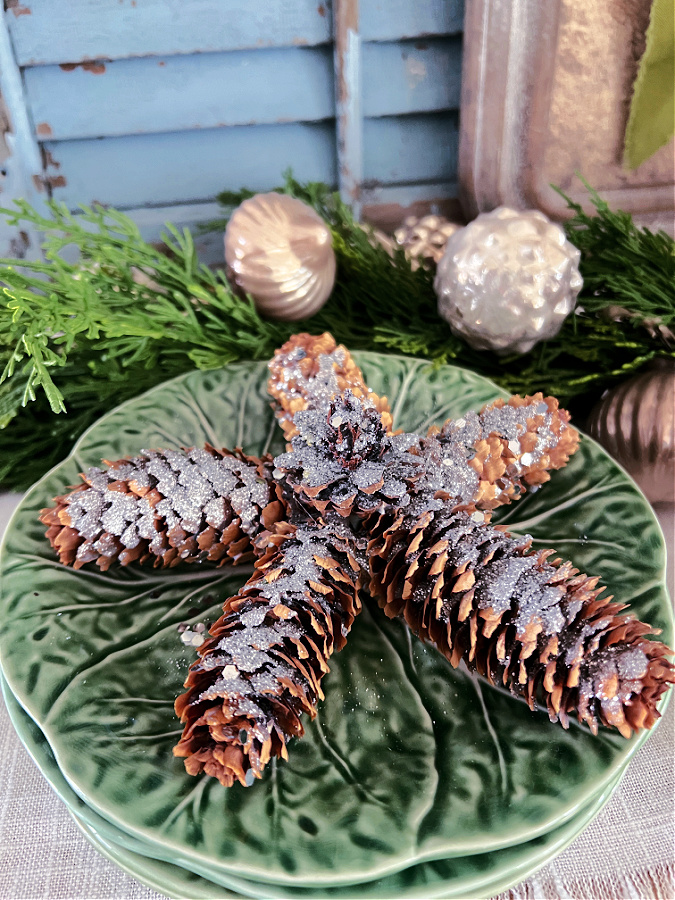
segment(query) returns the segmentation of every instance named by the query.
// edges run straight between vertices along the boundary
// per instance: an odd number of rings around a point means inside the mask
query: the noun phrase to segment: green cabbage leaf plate
[[[484,853],[532,840],[569,820],[610,786],[647,734],[626,741],[608,730],[597,737],[574,723],[568,732],[513,697],[451,667],[434,649],[418,642],[400,622],[388,622],[372,604],[356,621],[346,648],[334,657],[324,683],[326,699],[303,739],[290,744],[290,761],[272,764],[253,788],[224,788],[210,777],[189,777],[171,751],[181,731],[172,707],[195,653],[180,642],[178,623],[214,620],[225,597],[235,592],[251,570],[195,566],[164,571],[143,567],[72,571],[59,564],[45,539],[37,513],[89,466],[151,448],[195,445],[242,446],[249,454],[284,448],[266,393],[266,366],[241,362],[215,372],[195,372],[166,383],[110,412],[81,437],[72,454],[30,490],[10,522],[0,556],[0,661],[10,689],[47,738],[63,776],[88,806],[123,832],[165,849],[183,867],[215,866],[222,873],[278,885],[339,886],[373,880],[421,862]],[[593,442],[584,438],[578,454],[541,489],[501,513],[514,532],[533,534],[536,546],[553,546],[582,570],[602,576],[611,593],[672,640],[672,613],[664,582],[665,548],[659,527],[649,505],[627,475]],[[481,377],[451,366],[434,368],[420,360],[364,353],[355,355],[372,389],[389,396],[396,426],[419,431],[495,399],[500,390]]]

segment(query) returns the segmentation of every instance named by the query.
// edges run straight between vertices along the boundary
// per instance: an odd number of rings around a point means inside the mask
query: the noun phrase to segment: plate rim
[[[100,833],[94,825],[79,814],[72,804],[44,771],[34,751],[34,741],[21,722],[17,721],[16,712],[30,718],[10,689],[4,677],[0,674],[0,687],[10,720],[22,745],[40,770],[42,776],[66,807],[74,821],[95,849],[123,870],[152,889],[178,899],[182,894],[169,893],[159,882],[141,878],[135,871],[130,871],[123,863],[104,852],[98,840],[105,846],[111,844],[123,855],[141,859],[145,859],[180,872],[185,871],[213,885],[222,894],[223,890],[231,891],[233,897],[254,897],[260,895],[238,893],[232,885],[225,885],[212,881],[207,875],[173,863],[169,860],[144,854],[116,842],[114,838]],[[542,847],[532,854],[535,860],[525,857],[514,865],[518,881],[527,878],[562,852],[590,825],[605,807],[623,779],[628,767],[628,762],[611,784],[607,786],[601,795],[588,802],[578,814],[580,821],[572,831],[568,832],[551,847]],[[505,871],[483,883],[478,876],[464,878],[461,884],[449,891],[426,893],[423,898],[459,897],[455,892],[460,889],[463,896],[467,890],[481,892],[481,896],[493,896],[517,882]],[[403,894],[404,900],[421,900],[421,894]],[[248,879],[241,879],[250,882],[251,889],[257,884],[265,888],[264,883]],[[73,792],[83,805],[97,816],[101,817]],[[125,834],[112,823],[105,820],[106,825]],[[572,820],[558,827],[563,828],[572,824]],[[57,760],[48,744],[51,753],[58,769]],[[90,841],[90,833],[95,834],[97,839]],[[344,889],[349,891],[350,886],[345,884]]]

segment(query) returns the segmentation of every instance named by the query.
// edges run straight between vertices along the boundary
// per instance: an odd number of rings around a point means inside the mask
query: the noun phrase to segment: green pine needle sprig
[[[0,299],[0,487],[23,489],[68,453],[74,441],[94,421],[113,406],[173,376],[197,368],[217,368],[239,359],[265,359],[296,330],[327,331],[351,348],[420,356],[439,363],[452,362],[479,371],[513,393],[546,391],[583,413],[603,391],[658,356],[675,356],[672,337],[675,327],[675,258],[670,237],[637,228],[628,214],[612,212],[596,193],[590,193],[597,212],[592,217],[568,200],[575,214],[566,227],[571,240],[581,249],[584,284],[579,313],[568,317],[558,337],[539,345],[526,355],[503,358],[470,349],[438,316],[432,274],[424,267],[413,270],[401,249],[391,257],[353,218],[350,209],[325,184],[300,184],[289,175],[280,189],[312,205],[331,228],[338,266],[335,289],[329,301],[315,316],[303,322],[286,323],[260,318],[250,300],[235,295],[224,276],[199,262],[190,232],[167,225],[162,248],[145,242],[132,219],[113,209],[86,206],[74,213],[54,202],[43,215],[24,202],[0,211],[11,225],[29,224],[44,235],[44,261],[0,260],[0,280],[5,284]],[[254,192],[220,195],[226,218],[208,226],[222,231],[229,210]]]

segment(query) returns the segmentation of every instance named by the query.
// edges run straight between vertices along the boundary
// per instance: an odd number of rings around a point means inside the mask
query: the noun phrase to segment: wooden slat
[[[63,139],[174,131],[235,125],[320,120],[334,116],[332,50],[327,46],[318,48],[293,48],[123,60],[104,64],[104,70],[97,75],[79,66],[70,71],[58,66],[35,67],[24,70],[24,79],[38,138]]]
[[[255,123],[260,124],[295,121],[317,121],[334,116],[333,65],[330,47],[281,49],[124,60],[106,64],[98,75],[81,67],[65,71],[59,66],[34,67],[24,70],[24,84],[38,138],[68,139],[183,130]],[[421,42],[373,43],[362,46],[362,107],[364,115],[372,117],[459,108],[461,46],[458,37]]]
[[[372,188],[388,184],[404,185],[416,182],[429,182],[450,181],[456,178],[458,141],[458,121],[455,113],[443,114],[415,115],[393,118],[369,119],[364,120],[364,188]]]
[[[449,34],[457,34],[462,31],[464,14],[464,0],[361,0],[360,27],[363,41],[391,41],[403,38],[426,37]]]
[[[168,55],[280,46],[313,46],[332,41],[332,10],[330,0],[66,0],[22,0],[6,12],[18,63],[23,66],[63,63],[102,59],[108,60],[149,55]],[[463,0],[361,0],[361,35],[363,41],[385,41],[416,37],[458,33],[462,30]]]
[[[328,3],[321,0],[66,0],[24,0],[6,13],[18,62],[22,66],[89,60],[126,58],[135,56],[185,54],[274,46],[315,45],[331,40],[331,11]]]
[[[96,201],[124,208],[211,200],[222,188],[236,190],[243,186],[265,191],[279,184],[284,170],[291,167],[298,179],[337,183],[334,123],[246,126],[180,133],[46,143],[44,148],[52,162],[48,170],[53,179],[53,196],[73,206]],[[456,164],[457,120],[454,114],[427,114],[395,118],[369,119],[364,122],[364,176],[366,187],[374,188],[386,184],[404,184],[454,180]]]
[[[363,86],[363,116],[368,117],[403,114],[412,112],[435,111],[459,109],[461,82],[461,37],[365,44],[362,48]]]
[[[333,123],[248,126],[176,133],[45,143],[45,150],[54,164],[48,170],[55,176],[53,196],[73,207],[95,201],[123,208],[174,203],[188,203],[213,198],[217,192],[225,188],[236,190],[245,186],[257,190],[266,190],[280,184],[284,170],[292,166],[297,176],[307,180],[317,180],[334,184],[336,180],[335,147]]]

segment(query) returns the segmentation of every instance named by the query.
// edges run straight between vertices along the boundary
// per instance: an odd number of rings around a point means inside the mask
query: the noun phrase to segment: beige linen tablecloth
[[[501,895],[498,900],[618,900],[622,898],[673,900],[675,892],[675,703],[671,703],[668,711],[645,747],[639,752],[609,804],[591,826],[558,858],[524,883]],[[0,699],[0,900],[57,900],[95,898],[106,900],[159,900],[160,895],[137,882],[102,857],[87,843],[72,821],[63,803],[51,790],[15,735],[5,708]],[[673,548],[675,544],[675,511],[672,506],[656,510],[670,550],[669,589],[673,597]],[[0,495],[0,534],[18,497]]]

